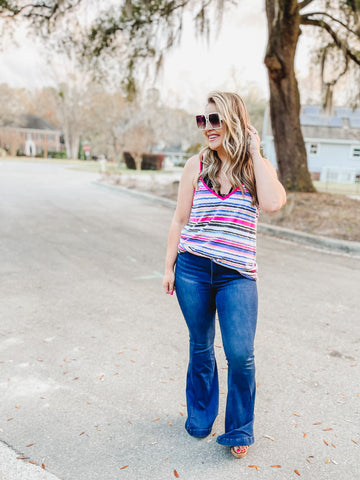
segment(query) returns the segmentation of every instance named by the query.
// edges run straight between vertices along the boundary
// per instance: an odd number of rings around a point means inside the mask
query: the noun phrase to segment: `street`
[[[234,460],[228,449],[216,444],[216,435],[223,433],[226,392],[226,363],[217,329],[216,351],[220,377],[220,410],[211,435],[203,440],[190,437],[183,428],[186,417],[185,383],[188,354],[188,334],[175,296],[166,296],[162,290],[162,276],[168,231],[173,213],[171,208],[133,195],[95,185],[99,175],[70,169],[61,164],[0,161],[0,384],[1,406],[0,439],[0,480],[59,479],[63,480],[174,479],[195,480],[253,478],[268,480],[285,478],[357,480],[360,476],[360,377],[359,358],[360,334],[359,311],[360,259],[321,251],[262,235],[258,235],[259,293],[259,313],[255,352],[257,375],[255,442],[244,459]]]

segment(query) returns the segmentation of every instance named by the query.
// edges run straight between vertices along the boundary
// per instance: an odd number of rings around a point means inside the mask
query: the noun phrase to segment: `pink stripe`
[[[204,236],[194,236],[190,237],[183,234],[181,238],[192,240],[203,240],[207,242],[215,243],[216,245],[213,247],[221,249],[221,245],[224,244],[231,246],[233,246],[254,252],[256,251],[256,248],[244,243],[235,243],[224,240],[218,241],[214,239],[210,239]],[[233,251],[230,249],[223,249],[227,251]]]
[[[229,217],[230,218],[223,217],[219,217],[213,216],[215,217],[202,217],[197,220],[198,221],[204,222],[205,221],[212,221],[210,220],[217,221],[223,221],[227,222],[236,223],[246,226],[250,227],[255,228],[255,224],[253,223],[242,220],[239,220],[235,218]]]

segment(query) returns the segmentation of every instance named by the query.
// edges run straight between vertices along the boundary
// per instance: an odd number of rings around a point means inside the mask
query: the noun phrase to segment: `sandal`
[[[249,446],[232,446],[231,448],[231,452],[233,456],[237,458],[241,458],[243,457],[247,454]]]

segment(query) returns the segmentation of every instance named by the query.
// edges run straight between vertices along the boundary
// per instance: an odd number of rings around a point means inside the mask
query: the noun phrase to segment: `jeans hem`
[[[223,436],[227,434],[219,436],[216,440],[218,444],[226,446],[249,446],[253,444],[255,440],[254,437],[250,437],[245,436],[236,438],[227,438]]]
[[[192,436],[195,437],[204,437],[208,436],[211,432],[211,429],[204,430],[200,430],[191,428],[189,428],[185,426],[186,431]]]

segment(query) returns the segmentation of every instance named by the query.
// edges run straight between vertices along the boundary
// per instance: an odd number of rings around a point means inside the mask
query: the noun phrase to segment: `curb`
[[[304,244],[324,249],[345,253],[360,257],[360,242],[354,242],[327,237],[319,236],[285,228],[262,223],[258,223],[258,231],[264,234],[282,238]]]
[[[259,233],[276,237],[315,247],[340,253],[346,253],[356,257],[360,257],[360,242],[355,242],[320,236],[298,231],[263,223],[259,223],[257,229]],[[100,187],[146,199],[172,208],[176,208],[176,201],[164,198],[148,193],[143,192],[136,190],[131,190],[125,187],[104,184],[99,181],[93,182],[93,184]]]

